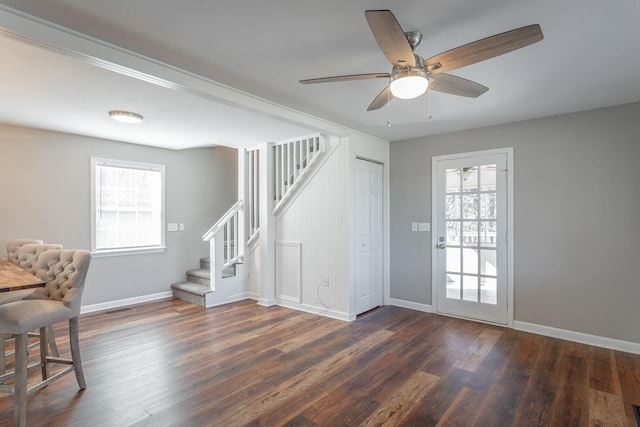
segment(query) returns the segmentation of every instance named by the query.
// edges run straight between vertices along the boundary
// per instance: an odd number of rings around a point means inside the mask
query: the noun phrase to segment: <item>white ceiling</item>
[[[392,141],[640,101],[640,2],[636,0],[595,1],[591,0],[489,0],[472,2],[463,0],[408,0],[402,1],[330,0],[311,2],[295,0],[174,1],[168,0],[0,0],[1,4],[290,108]],[[311,128],[153,84],[100,68],[81,60],[0,36],[0,97],[11,102],[0,102],[0,122],[17,124],[171,148],[210,145],[246,146],[309,133]],[[432,120],[427,122],[427,95],[410,101],[393,100],[388,108],[368,113],[366,107],[385,86],[385,79],[300,86],[297,80],[327,76],[390,71],[391,67],[378,47],[363,16],[366,9],[391,9],[405,31],[418,30],[425,36],[417,52],[426,58],[459,45],[536,22],[540,25],[546,39],[523,49],[450,72],[490,87],[489,91],[475,100],[434,92],[430,95]],[[126,126],[108,121],[107,110],[124,109],[139,112],[147,118],[141,126]]]

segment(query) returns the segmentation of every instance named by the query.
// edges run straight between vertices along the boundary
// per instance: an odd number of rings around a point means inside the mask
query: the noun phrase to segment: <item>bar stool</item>
[[[7,247],[7,252],[10,256],[13,263],[29,273],[35,274],[35,267],[37,259],[42,252],[49,250],[63,250],[62,245],[56,244],[41,244],[25,243],[39,240],[32,240],[22,239],[10,241]],[[32,293],[34,289],[26,289],[24,290],[16,290],[0,294],[0,305],[21,300]],[[6,358],[12,356],[15,352],[6,353],[6,345],[14,340],[12,338],[4,339],[0,339],[0,375],[6,373]],[[52,326],[47,329],[47,338],[52,355],[58,356],[58,352]],[[30,333],[29,337],[39,337],[39,334]],[[38,345],[38,343],[33,343],[28,347],[31,348]]]
[[[26,423],[26,406],[28,394],[41,388],[74,370],[80,390],[86,388],[81,362],[78,335],[78,318],[81,308],[81,303],[85,280],[91,259],[91,253],[85,250],[52,250],[43,252],[37,259],[35,274],[47,283],[44,288],[37,289],[23,300],[0,305],[0,334],[14,334],[16,338],[15,371],[0,376],[0,392],[10,393],[14,395],[14,426],[24,427]],[[49,356],[46,343],[46,327],[63,320],[69,320],[69,339],[72,359]],[[35,329],[40,329],[40,362],[32,367],[40,367],[43,380],[27,389],[28,353],[27,355],[28,332]],[[49,377],[49,367],[51,363],[71,365],[65,369]],[[10,378],[14,378],[14,386],[3,385]]]

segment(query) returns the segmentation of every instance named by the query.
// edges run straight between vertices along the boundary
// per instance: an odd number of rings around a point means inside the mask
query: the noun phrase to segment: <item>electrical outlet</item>
[[[330,277],[326,276],[323,281],[323,283],[325,287],[329,287],[329,278]]]

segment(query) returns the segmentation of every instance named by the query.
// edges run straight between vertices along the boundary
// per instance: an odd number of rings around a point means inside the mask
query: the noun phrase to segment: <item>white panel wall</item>
[[[340,143],[335,139],[327,140],[326,153],[327,159],[297,199],[289,206],[276,223],[276,241],[286,241],[301,242],[303,250],[301,252],[301,308],[308,307],[318,303],[318,297],[328,307],[327,315],[347,320],[349,316],[349,219],[348,186],[349,154],[348,143]],[[329,277],[329,286],[323,286],[322,282]]]
[[[301,246],[300,242],[288,242],[276,241],[276,254],[275,258],[276,264],[276,297],[281,300],[284,300],[296,303],[301,303]]]
[[[246,261],[249,267],[249,275],[248,279],[249,285],[249,289],[248,291],[251,297],[257,300],[260,294],[260,266],[261,268],[259,246],[254,246],[249,249],[247,254],[245,254]]]

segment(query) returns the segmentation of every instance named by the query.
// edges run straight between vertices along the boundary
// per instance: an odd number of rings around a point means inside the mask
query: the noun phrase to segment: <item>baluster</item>
[[[231,221],[227,221],[227,222],[224,226],[225,232],[224,247],[225,245],[224,252],[224,266],[225,264],[226,266],[229,261],[230,250],[229,243],[231,231],[231,226],[230,228]]]
[[[233,218],[234,225],[233,234],[234,232],[233,240],[234,244],[233,249],[233,259],[236,259],[238,256],[238,212],[237,210]]]
[[[287,150],[287,188],[286,192],[288,193],[290,190],[292,184],[291,159],[291,150],[292,146],[291,142],[290,142],[286,144]]]
[[[259,226],[259,179],[258,181],[259,174],[259,151],[255,150],[255,157],[254,190],[254,232],[258,230]]]
[[[280,145],[281,169],[281,188],[280,201],[283,198],[286,191],[285,186],[286,186],[285,165],[285,150],[283,145]]]
[[[299,162],[299,141],[295,141],[293,147],[294,154],[293,157],[293,165],[294,171],[295,181],[297,181],[299,173],[299,166],[298,168]]]
[[[252,233],[253,223],[253,165],[253,151],[248,151],[248,175],[247,179],[248,183],[248,208],[249,208],[247,213],[249,226],[249,235],[253,234]]]

